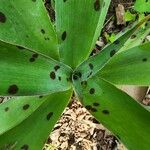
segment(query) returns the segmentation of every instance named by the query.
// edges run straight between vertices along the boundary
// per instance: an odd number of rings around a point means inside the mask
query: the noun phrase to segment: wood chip
[[[117,142],[119,142],[109,131],[100,124],[97,121],[93,122],[94,118],[81,104],[79,101],[74,98],[73,97],[73,101],[70,105],[64,112],[61,118],[57,123],[53,131],[50,136],[51,142],[52,145],[59,150],[101,150],[111,150],[116,147],[117,147]]]
[[[124,18],[125,10],[123,5],[122,4],[118,4],[118,8],[117,6],[115,10],[116,10],[117,26],[118,25],[125,25],[126,23]]]

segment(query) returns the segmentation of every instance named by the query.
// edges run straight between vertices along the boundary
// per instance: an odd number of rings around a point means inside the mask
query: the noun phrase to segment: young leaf
[[[150,128],[149,129],[150,121],[150,112],[149,112],[143,107],[129,96],[114,86],[103,80],[97,77],[93,77],[86,81],[86,85],[81,82],[81,86],[82,92],[77,92],[79,95],[81,101],[85,107],[90,113],[106,127],[116,135],[125,145],[128,149],[145,150],[149,150]],[[78,91],[78,89],[75,90]]]
[[[0,0],[0,40],[13,44],[19,45],[30,49],[37,50],[37,52],[39,52],[49,56],[53,58],[58,59],[58,44],[56,36],[56,34],[48,16],[48,15],[44,6],[44,2],[41,0],[18,0],[12,0],[8,1],[4,0]]]
[[[42,99],[42,96],[38,96],[36,97],[22,97],[12,98],[8,101],[4,103],[0,104],[0,135],[9,130],[20,123],[33,113],[39,106],[43,103],[44,99]]]
[[[94,75],[102,69],[111,59],[124,45],[129,38],[137,31],[142,24],[150,18],[150,15],[143,20],[132,27],[128,28],[130,29],[128,30],[115,40],[114,43],[112,43],[107,46],[99,53],[98,54],[91,57],[80,65],[75,71],[76,72],[81,74],[81,79],[82,81],[86,80]]]
[[[64,109],[68,103],[70,97],[72,92],[72,90],[69,90],[64,92],[59,93],[55,93],[48,96],[45,96],[41,99],[44,99],[44,101],[40,107],[34,112],[25,120],[17,126],[13,128],[7,132],[0,136],[0,148],[3,149],[13,147],[17,150],[23,149],[24,150],[32,149],[30,150],[41,150],[49,134],[56,122],[59,118]]]
[[[113,57],[109,63],[99,72],[99,76],[115,84],[130,85],[150,85],[150,42],[145,44],[144,44],[130,49],[117,54],[117,55]]]
[[[56,26],[60,42],[60,56],[62,61],[67,64],[74,68],[78,65],[88,57],[98,37],[103,26],[103,25],[107,12],[110,2],[110,0],[59,0],[55,0],[56,16]]]
[[[150,12],[150,0],[136,0],[135,4],[134,5],[134,9],[139,12]]]
[[[111,35],[107,34],[107,32],[104,33],[104,34],[107,41],[108,42],[113,43],[115,41],[116,37],[115,33],[111,33]]]
[[[64,91],[70,88],[70,83],[67,78],[69,78],[71,73],[71,69],[61,63],[54,60],[53,59],[44,57],[44,56],[29,50],[20,48],[20,47],[11,45],[6,43],[0,42],[0,71],[1,69],[0,78],[0,95],[16,95],[14,96],[20,95],[24,96],[29,95],[38,95],[56,92],[60,91]]]
[[[124,15],[125,21],[126,22],[132,21],[135,20],[136,16],[137,15],[133,14],[128,10],[127,10]]]

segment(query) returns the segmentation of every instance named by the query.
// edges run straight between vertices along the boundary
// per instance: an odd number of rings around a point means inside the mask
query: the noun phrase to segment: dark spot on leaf
[[[59,75],[58,80],[61,81],[61,77]]]
[[[100,105],[100,104],[96,102],[92,104],[94,105],[92,106],[96,106],[96,107]]]
[[[36,0],[31,0],[34,2],[36,2]]]
[[[78,75],[81,79],[82,75],[81,72],[78,72]]]
[[[57,65],[56,65],[54,68],[55,72],[56,71],[61,67]]]
[[[94,64],[89,63],[89,66],[91,70],[92,70],[94,66],[92,65]]]
[[[6,113],[9,109],[9,107],[6,107],[5,110]]]
[[[148,25],[148,23],[145,23],[146,28]]]
[[[26,144],[22,146],[21,149],[24,150],[28,150],[29,148],[30,147]]]
[[[63,42],[65,40],[67,35],[66,31],[64,31],[61,38],[62,38]]]
[[[81,84],[83,86],[87,86],[87,81],[82,81]]]
[[[92,113],[93,112],[97,112],[97,109],[95,108],[91,108]]]
[[[93,88],[92,87],[89,91],[90,94],[94,94],[95,93],[95,89]]]
[[[26,49],[24,47],[20,46],[16,46],[17,48],[21,50]]]
[[[114,41],[114,45],[115,43],[116,45],[120,43],[120,42],[121,41],[118,40]]]
[[[134,33],[131,37],[131,39],[137,38],[136,37],[136,35]]]
[[[76,80],[78,79],[78,76],[75,74],[73,74],[73,79]]]
[[[0,21],[1,23],[5,23],[6,21],[6,15],[5,17],[4,13],[0,12]]]
[[[100,1],[98,0],[96,0],[94,4],[94,7],[95,11],[99,11],[100,9]]]
[[[53,112],[49,112],[51,113],[48,113],[46,118],[48,119],[46,120],[50,120],[51,116],[52,118]]]
[[[50,78],[54,80],[56,77],[55,72],[52,71],[50,74]]]
[[[18,92],[18,88],[17,85],[14,84],[14,85],[9,86],[8,91],[9,94],[16,94]]]
[[[107,110],[103,110],[102,113],[108,115],[109,113],[109,111]]]
[[[33,58],[37,58],[38,56],[38,54],[36,53],[32,55]]]
[[[116,52],[117,51],[113,50],[110,52],[110,57],[112,57]]]
[[[43,29],[41,29],[41,33],[44,34],[45,34],[45,30]]]
[[[91,110],[92,108],[92,106],[90,105],[88,105],[84,107],[88,110]]]
[[[145,39],[141,42],[144,43],[146,42],[146,39]]]
[[[39,98],[43,98],[42,94],[41,96],[40,94]]]
[[[80,77],[76,75],[73,75],[73,79],[76,80]],[[69,79],[68,77],[69,81],[72,81],[72,78],[69,77]]]
[[[29,59],[30,62],[34,62],[35,61],[35,57],[34,59],[33,57]]]
[[[47,37],[43,38],[46,40],[51,40]]]
[[[66,2],[68,0],[63,0],[63,2]]]
[[[142,61],[145,62],[147,61],[147,58],[143,58]]]
[[[81,72],[75,72],[73,75],[73,79],[76,80],[79,78],[83,77],[82,76]]]
[[[70,78],[66,78],[67,80],[68,83],[70,80]]]
[[[23,107],[23,110],[27,110],[28,109],[30,105],[29,104],[25,104]]]

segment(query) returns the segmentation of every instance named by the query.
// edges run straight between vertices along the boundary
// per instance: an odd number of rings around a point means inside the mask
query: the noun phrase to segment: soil
[[[47,143],[48,143],[47,148],[44,150],[48,150],[49,144],[55,146],[54,150],[56,149],[61,150],[110,150],[118,148],[119,150],[123,150],[124,149],[123,145],[121,145],[116,137],[114,136],[104,127],[92,116],[90,114],[81,104],[79,101],[74,98],[73,97],[72,101],[65,110],[60,119],[55,126],[53,132],[51,133]]]

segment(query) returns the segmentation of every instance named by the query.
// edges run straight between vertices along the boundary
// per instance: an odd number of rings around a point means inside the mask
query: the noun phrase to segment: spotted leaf
[[[56,92],[60,91],[64,91],[70,88],[70,84],[69,79],[71,73],[71,69],[61,63],[54,60],[50,58],[27,49],[23,49],[17,46],[14,46],[6,43],[0,42],[0,71],[1,69],[0,78],[0,95],[4,96],[9,95],[17,96],[18,95],[24,96],[29,95],[39,95]]]
[[[111,61],[98,73],[98,76],[107,80],[115,84],[128,85],[150,85],[150,75],[149,77],[150,71],[150,42],[147,43],[139,46],[138,46],[122,52],[113,57]]]
[[[103,48],[98,54],[91,57],[85,61],[78,67],[76,68],[74,72],[77,72],[81,74],[81,81],[84,81],[93,76],[98,72],[100,72],[103,67],[110,61],[117,52],[122,49],[124,45],[139,28],[144,23],[150,18],[150,15],[148,16],[140,22],[131,27],[126,31],[125,32],[120,34],[121,35],[117,37],[119,38],[115,40],[114,43],[112,43]]]
[[[56,30],[57,30],[60,43],[60,57],[63,62],[69,65],[73,68],[74,68],[87,58],[93,48],[102,28],[107,12],[110,2],[110,0],[59,0],[55,0],[56,10]]]
[[[41,96],[37,96],[35,97],[22,97],[12,98],[7,101],[7,102],[0,104],[0,135],[14,127],[20,123],[33,113],[42,103],[44,100]]]
[[[89,112],[99,121],[117,136],[119,140],[121,140],[128,149],[144,150],[148,150],[149,149],[150,129],[149,127],[150,123],[150,112],[125,93],[118,89],[114,86],[107,82],[97,77],[91,77],[87,82],[86,86],[81,83],[80,84],[81,88],[81,92],[76,89],[76,93],[78,93],[78,95],[82,103]]]
[[[12,0],[8,1],[4,0],[0,0],[0,40],[13,44],[16,44],[22,47],[25,47],[36,51],[49,56],[53,58],[58,59],[58,44],[56,34],[52,24],[49,19],[48,16],[48,12],[46,12],[46,10],[44,6],[44,2],[41,0],[27,0],[29,1],[23,0],[20,1],[16,0]]]
[[[134,47],[138,46],[144,43],[148,42],[149,41],[145,38],[149,35],[150,31],[150,22],[146,22],[148,23],[145,23],[145,28],[140,27],[142,28],[140,28],[133,34],[131,36],[125,43],[123,47],[122,46],[121,50],[118,51],[120,52],[124,50],[127,50]]]
[[[67,90],[69,91],[61,92],[57,93],[46,96],[45,96],[42,98],[44,101],[31,115],[19,124],[18,125],[7,132],[0,136],[0,148],[3,148],[7,146],[12,146],[15,148],[13,149],[20,150],[20,149],[27,150],[29,149],[34,150],[41,150],[43,146],[47,139],[50,132],[53,128],[56,122],[59,118],[61,114],[65,108],[68,103],[70,97],[72,92],[72,90]]]

